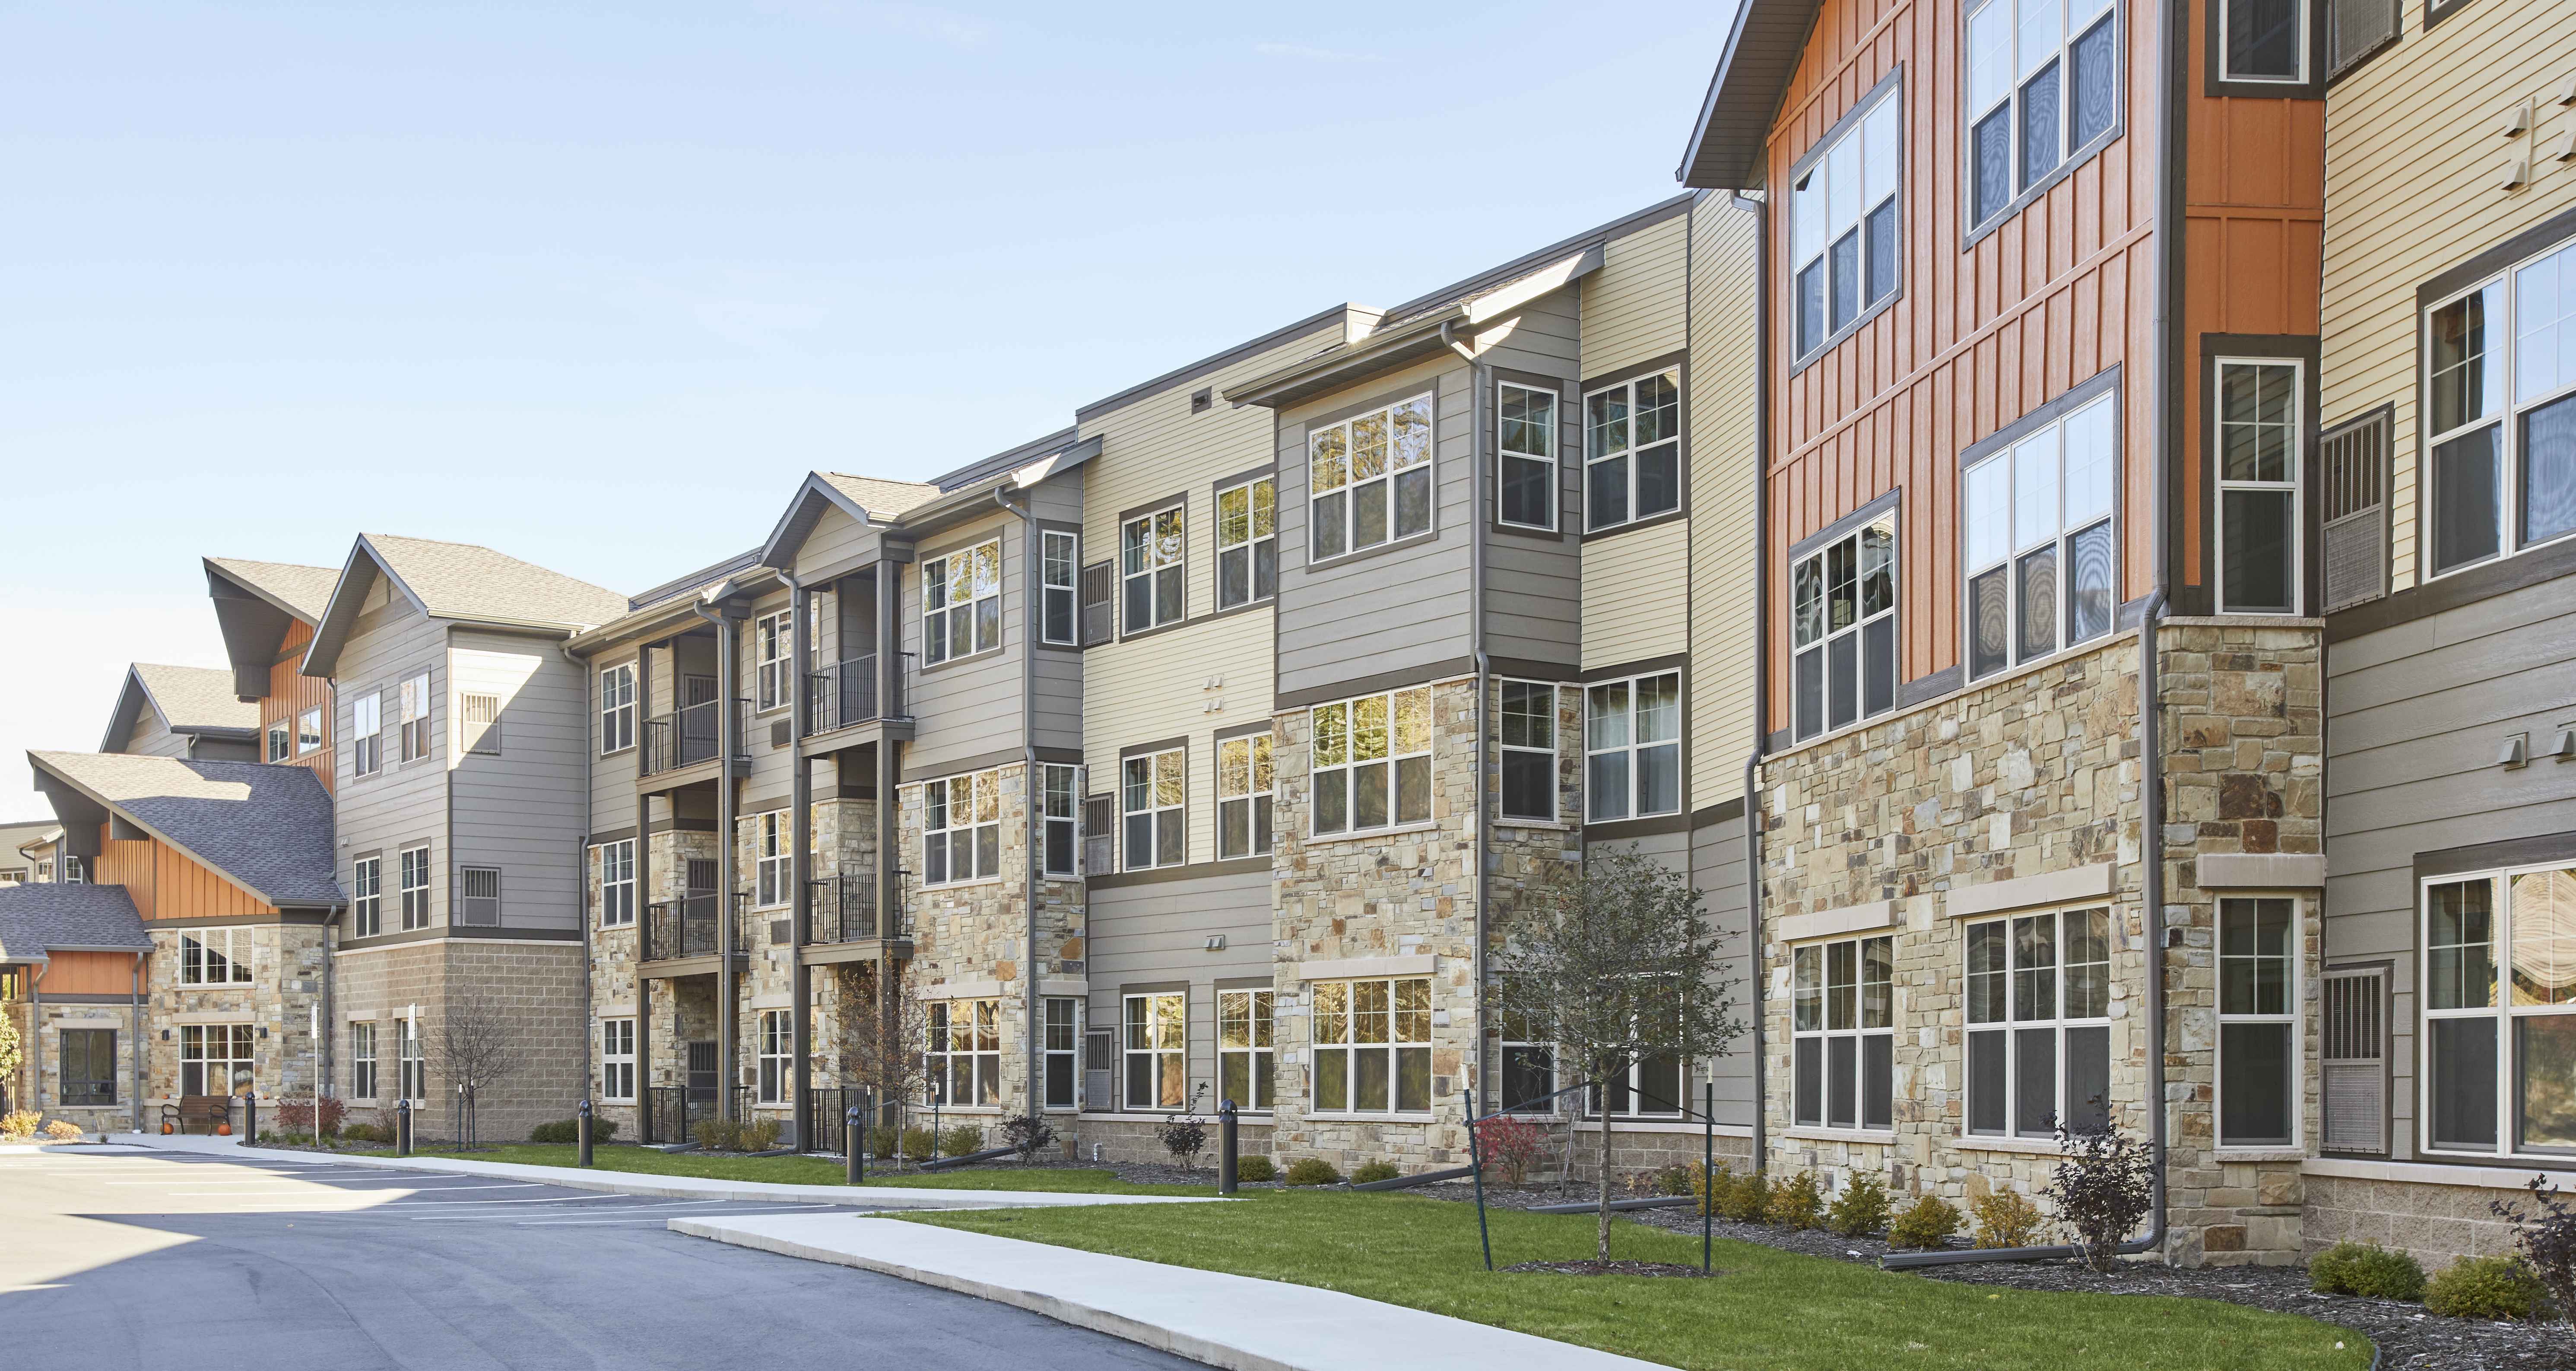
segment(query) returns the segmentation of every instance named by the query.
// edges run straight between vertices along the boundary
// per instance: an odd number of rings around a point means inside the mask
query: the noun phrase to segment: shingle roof
[[[937,484],[896,481],[822,471],[821,477],[869,512],[872,519],[888,520],[935,498],[942,492]]]
[[[341,905],[347,901],[337,882],[331,797],[311,770],[303,767],[111,754],[33,752],[29,760],[255,892],[272,904]]]
[[[531,623],[580,628],[606,623],[627,612],[627,596],[480,546],[376,534],[364,538],[387,569],[419,599],[432,617]]]
[[[205,560],[226,575],[275,599],[291,612],[309,623],[318,623],[329,602],[340,573],[336,568],[214,557]]]
[[[152,950],[152,942],[128,893],[122,886],[48,883],[0,887],[0,962],[25,962],[43,959],[48,952],[79,950]]]
[[[132,671],[171,730],[229,729],[255,733],[260,723],[259,702],[243,702],[234,694],[234,675],[228,670],[135,662]]]

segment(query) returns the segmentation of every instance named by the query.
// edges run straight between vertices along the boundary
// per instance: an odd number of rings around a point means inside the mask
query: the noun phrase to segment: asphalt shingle
[[[51,952],[77,950],[152,950],[152,943],[137,910],[123,886],[44,883],[0,887],[0,962],[22,962],[37,959]]]
[[[336,568],[213,557],[206,560],[226,575],[276,599],[298,617],[310,623],[318,622],[326,609],[340,573]]]
[[[309,768],[245,762],[190,760],[116,754],[36,752],[29,759],[255,891],[272,904],[343,904],[347,900],[336,880],[332,798]]]
[[[627,612],[627,596],[479,546],[370,533],[365,540],[389,570],[420,599],[432,617],[471,620],[492,620],[586,628],[611,621]]]
[[[142,663],[134,663],[131,669],[168,725],[174,732],[217,727],[255,733],[261,721],[258,701],[242,702],[234,693],[234,675],[229,670]]]

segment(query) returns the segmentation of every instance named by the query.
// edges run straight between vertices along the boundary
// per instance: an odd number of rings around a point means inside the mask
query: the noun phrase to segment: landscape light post
[[[1238,1191],[1238,1171],[1237,1106],[1230,1097],[1222,1100],[1218,1113],[1220,1128],[1220,1156],[1218,1190],[1219,1195],[1232,1195]]]

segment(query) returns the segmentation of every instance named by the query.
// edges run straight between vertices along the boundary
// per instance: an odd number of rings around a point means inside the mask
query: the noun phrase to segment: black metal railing
[[[715,759],[725,732],[724,701],[708,701],[644,720],[640,764],[642,774],[651,775]],[[735,758],[745,758],[749,755],[744,730],[749,701],[738,698],[730,702]]]
[[[880,937],[895,937],[892,920],[886,921],[881,932],[875,879],[869,876],[853,875],[809,881],[810,914],[808,942],[819,944],[844,943]]]
[[[642,1141],[651,1145],[693,1141],[695,1125],[700,1121],[717,1117],[717,1101],[712,1091],[672,1085],[646,1087],[640,1105]]]
[[[879,656],[868,654],[831,664],[806,675],[807,704],[805,733],[809,736],[876,719],[879,688]]]
[[[747,951],[742,915],[749,897],[738,893],[729,902],[716,892],[703,892],[648,905],[641,929],[641,960],[650,961],[717,955],[722,939],[722,921],[728,916],[727,903],[734,926],[733,948],[738,956]]]
[[[866,1093],[861,1087],[810,1087],[807,1092],[808,1110],[814,1135],[810,1142],[800,1140],[797,1145],[804,1151],[843,1151],[847,1110],[853,1106],[866,1107]],[[863,1149],[867,1145],[864,1135],[859,1142]],[[868,1121],[863,1114],[862,1128],[868,1127]]]

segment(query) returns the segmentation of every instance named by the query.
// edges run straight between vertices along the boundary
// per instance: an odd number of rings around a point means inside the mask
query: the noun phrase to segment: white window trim
[[[351,873],[352,895],[352,937],[373,937],[383,932],[382,854],[378,853],[353,859]]]
[[[2422,1155],[2507,1161],[2570,1161],[2570,1152],[2525,1151],[2517,1144],[2515,1114],[2513,1020],[2576,1012],[2574,1006],[2515,1006],[2511,1005],[2511,885],[2516,876],[2571,869],[2576,861],[2562,860],[2428,876],[2417,881],[2415,967],[2417,975],[2416,1026],[2422,1059],[2417,1115],[2417,1145]],[[2496,1024],[2495,1146],[2483,1151],[2433,1145],[2434,1097],[2441,1085],[2433,1053],[2430,1025],[2435,1019],[2485,1019]],[[2489,947],[2490,1004],[2482,1008],[2438,1010],[2431,1007],[2430,891],[2433,887],[2487,880],[2493,892]]]
[[[1960,640],[1958,661],[1969,683],[1982,685],[2002,681],[2021,671],[2108,643],[2118,636],[2123,581],[2126,447],[2120,428],[2125,412],[2112,416],[2111,507],[2071,528],[2066,509],[2066,430],[2071,423],[2102,405],[2118,405],[2121,392],[2114,388],[1960,467],[1958,544],[1960,572],[1956,588]],[[2014,487],[2016,454],[2021,445],[2052,429],[2057,435],[2056,485],[2059,502],[2058,528],[2050,545],[2059,551],[2053,612],[2058,645],[2051,651],[2026,658],[2019,656],[2023,618],[2018,579],[2019,560],[2040,550],[2041,544],[2022,546],[2012,525],[2018,516]],[[2111,530],[2110,606],[2104,631],[2093,636],[2073,641],[2066,611],[2074,588],[2073,537],[2107,522]],[[1968,495],[1970,474],[1995,462],[2004,463],[2008,473],[2004,550],[2000,559],[1971,564],[1968,560]],[[1981,575],[2000,569],[2005,577],[2006,621],[2005,662],[1982,675],[1975,674],[1973,585]],[[1902,567],[1902,546],[1897,547],[1897,566]],[[1895,598],[1902,603],[1901,583]]]
[[[1622,822],[1634,819],[1664,817],[1682,813],[1687,805],[1689,787],[1684,755],[1688,697],[1679,668],[1636,676],[1583,682],[1584,810],[1587,822]],[[1671,677],[1675,686],[1674,731],[1672,738],[1642,743],[1638,741],[1638,685]],[[1676,798],[1672,807],[1647,810],[1637,804],[1641,772],[1637,755],[1647,748],[1673,748]],[[1590,733],[1592,691],[1618,686],[1628,687],[1626,743],[1593,748]],[[1592,776],[1593,759],[1617,754],[1626,756],[1627,811],[1617,815],[1595,815]]]
[[[1189,1019],[1188,994],[1183,991],[1124,993],[1121,1000],[1121,1015],[1117,1032],[1121,1113],[1170,1114],[1187,1106]],[[1130,1006],[1139,1001],[1152,1002],[1174,1000],[1179,1004],[1179,1048],[1151,1044],[1142,1048],[1131,1045],[1129,1034],[1132,1023]],[[1178,1104],[1142,1103],[1128,1097],[1125,1088],[1133,1076],[1132,1060],[1140,1057],[1155,1059],[1149,1070],[1158,1087],[1162,1076],[1161,1058],[1176,1058],[1181,1062],[1182,1100]],[[1149,1040],[1153,1035],[1153,1007],[1149,1002],[1145,1024]]]
[[[380,1085],[377,1025],[371,1021],[357,1021],[349,1024],[351,1074],[351,1096],[353,1101],[371,1101],[375,1099]]]
[[[1065,530],[1045,529],[1041,531],[1041,542],[1038,628],[1041,642],[1051,645],[1078,646],[1080,642],[1081,614],[1079,585],[1081,568],[1079,535]],[[1048,632],[1049,608],[1060,593],[1069,607],[1066,618],[1069,629],[1063,637]],[[1060,585],[1051,577],[1057,565],[1064,567],[1067,579]],[[1060,543],[1067,551],[1060,559],[1053,552]]]
[[[404,678],[398,691],[401,707],[397,733],[400,740],[396,765],[403,766],[434,759],[432,713],[433,709],[432,674],[426,670]],[[419,724],[416,751],[413,724]]]
[[[1003,632],[1001,603],[1007,573],[1002,542],[999,536],[924,559],[921,564],[921,642],[923,667],[940,666],[1003,649],[1007,635]],[[953,628],[942,628],[946,636],[944,655],[931,659],[929,623],[934,615],[944,616],[960,608],[966,609],[965,620],[971,643],[964,651],[957,648]],[[982,613],[981,606],[986,599],[995,601],[996,634],[993,646],[985,648],[970,646]],[[978,554],[989,550],[995,570],[991,590],[979,593],[973,589],[973,568]],[[941,604],[934,609],[930,602],[931,567],[939,566],[941,583],[944,587]],[[956,598],[954,573],[962,560],[968,572],[968,597],[963,600]]]
[[[789,1009],[760,1010],[755,1025],[754,1102],[759,1105],[778,1105],[792,1103],[795,1052],[794,1011]]]
[[[1562,521],[1563,447],[1562,395],[1559,389],[1497,378],[1495,402],[1495,520],[1501,526],[1551,532],[1560,531]],[[1517,391],[1546,398],[1549,414],[1545,427],[1548,451],[1544,456],[1510,451],[1503,443],[1502,415],[1504,392]],[[1505,513],[1502,497],[1508,464],[1514,461],[1541,462],[1547,469],[1547,516],[1544,522],[1534,523],[1508,518]]]
[[[2090,34],[2097,23],[2114,24],[2112,39],[2116,59],[2127,58],[2128,40],[2124,30],[2127,0],[2112,0],[2084,18],[2080,32],[2074,30],[2061,6],[2055,62],[2059,65],[2058,108],[2060,159],[2040,181],[2027,181],[2023,165],[2020,95],[2027,78],[2022,74],[2016,40],[2003,98],[1997,102],[1977,107],[1971,82],[1970,22],[1986,5],[1971,3],[1962,8],[1956,32],[1961,49],[1958,68],[1959,98],[1960,213],[1966,233],[1972,237],[2020,212],[2040,191],[2047,178],[2064,173],[2119,136],[2130,114],[2126,61],[2115,61],[2114,86],[2120,102],[2107,129],[2085,144],[2072,145],[2073,120],[2070,58],[2076,39]],[[1974,129],[1999,107],[2009,107],[2010,193],[1990,216],[1976,217]],[[2017,0],[1986,0],[2013,9]],[[2018,39],[2018,14],[2009,18]]]
[[[1399,1108],[1400,1050],[1418,1050],[1424,1054],[1427,1089],[1434,1035],[1432,1030],[1437,1012],[1433,977],[1412,975],[1323,980],[1306,983],[1304,996],[1308,1034],[1305,1090],[1309,1114],[1315,1117],[1420,1119],[1430,1117],[1440,1101],[1434,1092],[1421,1110]],[[1357,1101],[1358,1061],[1362,1052],[1383,1052],[1387,1060],[1387,1108],[1363,1110],[1354,1103],[1342,1108],[1330,1108],[1320,1101],[1320,1054],[1325,1051],[1348,1051],[1344,1075],[1345,1101]],[[1357,986],[1373,983],[1387,987],[1388,1029],[1386,1042],[1363,1044],[1356,1041],[1356,1012],[1351,1008]],[[1398,1040],[1398,985],[1418,982],[1426,988],[1423,1038]],[[1316,1036],[1318,992],[1325,986],[1343,987],[1344,1038],[1328,1043]]]
[[[1217,740],[1217,855],[1220,861],[1272,854],[1276,845],[1276,770],[1274,737],[1267,731]],[[1248,846],[1240,852],[1227,849],[1227,806],[1240,804],[1244,810],[1244,830]],[[1245,788],[1239,793],[1231,792],[1229,752],[1241,747],[1244,759],[1243,780]],[[1272,800],[1271,839],[1265,844],[1260,835],[1261,800]],[[1270,775],[1266,784],[1261,777],[1266,767]]]
[[[1213,501],[1213,530],[1216,559],[1215,607],[1222,611],[1273,601],[1277,598],[1278,541],[1277,492],[1276,475],[1262,475],[1215,490]],[[1246,597],[1230,603],[1224,597],[1224,554],[1237,549],[1244,551]],[[1246,494],[1245,537],[1236,541],[1228,541],[1223,505],[1227,496],[1239,490]],[[1258,571],[1260,546],[1266,543],[1272,548],[1273,585],[1268,595],[1261,592]],[[1265,486],[1271,490],[1272,521],[1269,534],[1257,533],[1258,492]]]
[[[256,971],[254,934],[251,925],[211,927],[191,927],[181,931],[179,985],[186,990],[216,989],[255,983]],[[222,956],[234,973],[223,980],[206,979],[203,975],[203,953],[199,958],[199,970],[197,979],[190,979],[187,946],[191,943]]]
[[[2054,1032],[2053,1121],[2067,1118],[2070,1103],[2065,1097],[2067,1029],[2111,1026],[2107,994],[2104,1016],[2070,1016],[2065,1013],[2068,962],[2064,918],[2067,914],[2105,909],[2103,902],[2095,901],[2017,911],[1960,922],[1958,952],[1961,974],[1959,1061],[1961,1110],[1957,1137],[1965,1145],[2019,1144],[2057,1151],[2053,1133],[2024,1133],[2018,1130],[2017,1109],[2022,1061],[2012,1036],[2022,1030],[2046,1028]],[[2016,920],[2045,916],[2055,921],[2052,1018],[2013,1018],[2013,978],[2019,969],[2011,926]],[[1972,928],[2003,925],[2007,957],[2004,974],[2004,1019],[1985,1021],[1970,1020],[1969,946]],[[2006,1034],[2003,1133],[1973,1132],[1975,1111],[1970,1036],[1988,1030]],[[2116,1119],[2117,1101],[2105,1099]],[[2119,1055],[2115,1044],[2110,1058],[2116,1066]],[[2116,952],[2108,964],[2116,976]]]
[[[636,702],[635,697],[636,665],[633,661],[605,667],[599,673],[600,695],[600,733],[598,741],[598,755],[605,757],[632,750],[635,745]]]
[[[1119,797],[1121,870],[1133,871],[1186,864],[1188,857],[1188,770],[1186,745],[1120,758]],[[1161,803],[1153,793],[1159,785],[1162,760],[1172,758],[1179,773],[1180,796],[1170,803]],[[1147,831],[1156,835],[1152,860],[1139,862],[1131,836],[1131,820],[1139,816],[1148,816]],[[1182,831],[1177,854],[1161,851],[1161,815],[1178,812]],[[1130,767],[1143,763],[1146,773],[1146,806],[1139,808],[1131,807],[1131,785],[1127,774]]]
[[[1223,1098],[1227,1059],[1234,1057],[1244,1057],[1247,1094],[1256,1096],[1263,1066],[1267,1061],[1273,1092],[1273,1105],[1260,1105],[1251,1098],[1235,1101],[1239,1112],[1261,1114],[1273,1113],[1277,1096],[1277,1034],[1276,991],[1261,987],[1218,989],[1216,1093]],[[1249,1046],[1226,1046],[1225,1037],[1229,1003],[1242,1000]],[[1262,1019],[1256,1013],[1262,997],[1268,997],[1271,1006],[1268,1020],[1269,1045],[1260,1044]]]
[[[1435,390],[1421,392],[1326,424],[1310,425],[1306,434],[1307,566],[1331,565],[1360,554],[1436,536],[1439,530],[1438,452],[1439,426],[1437,394]],[[1364,484],[1384,483],[1387,493],[1387,537],[1363,548],[1353,545],[1355,501],[1345,497],[1342,509],[1343,548],[1337,553],[1319,555],[1314,552],[1315,505],[1338,492],[1347,497]],[[1364,481],[1349,479],[1349,431],[1357,421],[1382,415],[1387,423],[1388,455],[1385,472]],[[1430,473],[1431,491],[1424,529],[1403,534],[1396,529],[1395,476],[1417,468]],[[1429,426],[1422,460],[1399,467],[1395,461],[1394,411],[1418,404],[1422,406]],[[1318,493],[1314,486],[1315,443],[1321,434],[1342,431],[1345,479],[1335,488]]]
[[[382,690],[353,695],[351,710],[351,769],[353,777],[365,777],[379,774],[383,767],[382,730]]]
[[[1559,826],[1563,821],[1562,788],[1562,722],[1560,717],[1562,690],[1560,683],[1512,678],[1498,678],[1496,701],[1496,746],[1502,757],[1514,753],[1543,753],[1548,759],[1549,784],[1547,788],[1549,811],[1545,816],[1514,815],[1503,810],[1507,788],[1503,785],[1501,762],[1498,757],[1496,783],[1496,820],[1498,824],[1532,826]],[[1500,724],[1505,717],[1501,705],[1503,690],[1512,685],[1534,687],[1545,691],[1549,702],[1548,721],[1550,745],[1543,749],[1504,741]]]
[[[300,758],[323,750],[327,742],[324,725],[326,711],[319,706],[300,711],[296,717],[296,731],[295,738],[296,756]],[[310,732],[305,729],[309,720]]]
[[[1388,833],[1432,825],[1434,816],[1407,820],[1400,812],[1400,762],[1420,758],[1427,767],[1426,789],[1435,811],[1439,772],[1436,756],[1437,733],[1436,700],[1429,686],[1415,686],[1318,704],[1308,709],[1309,737],[1308,808],[1310,840],[1327,841]],[[1353,780],[1359,766],[1383,763],[1387,772],[1387,822],[1367,827],[1358,823],[1353,800],[1357,792]],[[1388,744],[1382,757],[1357,758],[1353,724],[1359,703],[1370,700],[1384,701]],[[1342,709],[1344,724],[1343,761],[1328,766],[1315,764],[1315,740],[1324,710]],[[1314,800],[1327,771],[1336,773],[1332,783],[1343,786],[1345,826],[1321,833],[1313,828],[1321,807]],[[1426,734],[1420,749],[1405,749],[1400,744],[1398,698],[1419,693],[1424,697]]]
[[[636,1020],[630,1016],[608,1016],[601,1019],[601,1083],[603,1100],[615,1103],[633,1103],[636,1099],[637,1056],[635,1034]]]
[[[1680,366],[1651,371],[1582,393],[1577,419],[1582,426],[1584,531],[1599,532],[1677,515],[1686,507],[1686,467],[1682,419],[1685,407]],[[1673,508],[1646,514],[1638,513],[1639,453],[1645,448],[1670,446],[1674,449],[1675,488]],[[1675,427],[1671,435],[1646,444],[1639,443],[1634,435],[1639,406],[1635,389],[1642,382],[1656,378],[1669,378],[1675,393]],[[1612,522],[1596,522],[1591,498],[1593,466],[1623,457],[1628,457],[1626,515]],[[1593,449],[1591,407],[1595,397],[1619,391],[1627,396],[1627,444],[1615,452],[1599,453]]]
[[[1124,638],[1187,621],[1188,525],[1186,498],[1175,500],[1121,524],[1116,561],[1117,597],[1116,612],[1120,637]],[[1147,623],[1130,622],[1127,612],[1129,583],[1143,580],[1153,608]],[[1168,515],[1178,520],[1177,552],[1165,559],[1156,549],[1156,522]],[[1160,589],[1160,572],[1177,570],[1179,590],[1175,604],[1166,607]],[[1143,529],[1141,545],[1142,569],[1130,571],[1128,565],[1131,530]],[[1173,612],[1165,618],[1166,608]]]
[[[1904,280],[1904,183],[1905,115],[1901,77],[1842,117],[1842,132],[1830,143],[1820,144],[1801,157],[1792,176],[1789,199],[1791,256],[1790,283],[1790,348],[1800,364],[1827,351],[1854,332],[1884,304],[1902,297]],[[1832,323],[1832,252],[1839,239],[1830,204],[1831,164],[1834,153],[1848,144],[1855,147],[1855,174],[1860,178],[1858,214],[1847,232],[1858,235],[1855,265],[1857,303],[1853,317],[1839,328]],[[1886,105],[1895,109],[1897,164],[1892,189],[1874,201],[1867,195],[1871,170],[1866,135],[1870,118]],[[1896,278],[1883,298],[1869,297],[1869,221],[1880,207],[1892,205],[1895,213]],[[1798,183],[1820,175],[1828,179],[1818,201],[1826,217],[1821,243],[1813,255],[1798,254]],[[1801,347],[1796,331],[1801,321],[1800,280],[1811,266],[1823,265],[1824,328],[1814,345]]]
[[[2277,608],[2236,609],[2225,602],[2227,579],[2226,495],[2232,491],[2287,491],[2291,497],[2289,564],[2290,616],[2305,613],[2305,540],[2304,455],[2308,435],[2304,404],[2307,374],[2304,359],[2284,357],[2223,356],[2213,359],[2210,449],[2217,492],[2212,528],[2214,549],[2214,590],[2221,614],[2277,615],[2284,612]],[[2228,479],[2224,473],[2224,382],[2230,366],[2287,366],[2293,375],[2286,465],[2288,481],[2245,481]],[[2061,573],[2061,611],[2066,590]],[[2113,542],[2116,550],[2119,539],[2115,528]]]
[[[266,725],[263,742],[263,761],[273,764],[291,759],[293,755],[294,737],[294,721],[288,717],[282,716]]]
[[[2296,22],[2298,63],[2295,76],[2260,76],[2235,74],[2229,66],[2230,50],[2226,42],[2231,29],[2229,12],[2236,0],[2220,0],[2218,22],[2211,37],[2219,46],[2217,79],[2228,84],[2268,84],[2286,86],[2302,86],[2311,82],[2314,11],[2308,0],[2293,0],[2299,10]]]
[[[1893,930],[1878,930],[1801,942],[1792,946],[1790,1010],[1792,1050],[1790,1074],[1790,1127],[1848,1135],[1893,1136],[1893,1060],[1897,1015]],[[1888,1040],[1891,1064],[1890,1123],[1885,1128],[1867,1123],[1867,1039],[1882,1038]],[[1889,1023],[1879,1027],[1867,1027],[1867,944],[1875,940],[1889,943]],[[1854,969],[1852,1027],[1832,1027],[1831,948],[1841,945],[1851,945]],[[1818,1116],[1813,1123],[1800,1118],[1796,1109],[1797,1045],[1811,1040],[1820,1043]],[[1833,1123],[1832,1041],[1851,1039],[1854,1065],[1851,1124]],[[1798,1028],[1796,1016],[1800,990],[1796,974],[1797,954],[1813,951],[1819,967],[1816,1028]]]
[[[2219,1155],[2305,1149],[2305,1123],[2302,1099],[2307,1058],[2303,996],[2309,981],[2302,966],[2307,902],[2295,893],[2231,890],[2222,892],[2215,911],[2218,939],[2212,951],[2218,977],[2213,999],[2219,1031],[2214,1041],[2211,1111],[2213,1148]],[[2225,1102],[2225,1027],[2237,1023],[2286,1024],[2290,1029],[2286,1077],[2291,1093],[2288,1110],[2289,1136],[2286,1141],[2231,1143],[2224,1141]],[[2284,1012],[2277,1014],[2235,1014],[2225,1009],[2225,929],[2226,905],[2239,901],[2250,903],[2266,899],[2286,900],[2291,910],[2286,942]]]
[[[788,807],[751,814],[754,867],[753,907],[757,909],[785,908],[793,904],[793,846],[792,842],[793,812]]]
[[[590,853],[596,888],[594,915],[597,926],[603,929],[634,927],[637,916],[636,839],[629,838],[591,846]],[[611,900],[610,895],[618,890],[623,892],[623,900]]]
[[[922,814],[920,882],[924,889],[941,889],[1003,879],[998,860],[995,874],[991,876],[968,875],[961,877],[951,870],[945,878],[935,881],[929,880],[928,845],[935,833],[943,844],[950,842],[948,835],[962,831],[971,833],[987,827],[994,828],[997,855],[1000,847],[1000,776],[997,768],[923,781],[915,786]],[[996,817],[989,821],[978,821],[972,813],[964,824],[954,822],[954,806],[943,797],[948,820],[935,829],[929,824],[931,805],[928,786],[946,787],[960,779],[968,780],[971,804],[976,793],[988,786],[996,800]],[[970,840],[970,848],[980,848],[980,840]]]
[[[402,922],[402,931],[413,931],[435,926],[435,908],[430,895],[434,887],[429,844],[401,848],[397,854],[398,908]],[[416,869],[420,878],[417,886],[407,882]],[[413,854],[418,854],[417,863],[404,861]],[[418,896],[416,914],[412,897],[415,891]]]
[[[924,1047],[926,1102],[939,1101],[943,1108],[993,1108],[1001,1102],[1001,999],[994,997],[931,1000],[926,1007],[926,1035],[946,1030],[946,1047],[934,1048],[937,1037],[926,1037]],[[976,1099],[960,1100],[947,1097],[953,1063],[961,1059],[968,1061],[979,1096],[983,1081],[991,1079],[993,1104],[985,1104]],[[969,1046],[961,1050],[956,1045],[959,1033],[956,1020],[962,1006],[965,1015]],[[982,1024],[988,1013],[993,1025],[993,1048],[981,1047]]]
[[[767,715],[791,707],[794,699],[794,617],[793,606],[755,615],[745,635],[752,659],[753,715]],[[764,653],[764,639],[769,650]]]
[[[2416,421],[2421,435],[2416,475],[2419,511],[2416,517],[2417,571],[2419,584],[2441,579],[2576,538],[2576,529],[2526,544],[2521,539],[2519,416],[2576,393],[2576,374],[2559,387],[2522,400],[2515,392],[2519,315],[2516,286],[2521,272],[2576,245],[2576,239],[2560,239],[2420,309],[2418,323],[2420,357],[2417,382],[2423,398]],[[2438,490],[2433,467],[2434,448],[2491,424],[2499,426],[2496,553],[2444,570],[2435,570],[2433,538]],[[2448,430],[2434,433],[2431,397],[2432,318],[2439,312],[2491,286],[2500,288],[2498,310],[2488,318],[2493,342],[2481,355],[2485,365],[2499,375],[2500,408]]]

